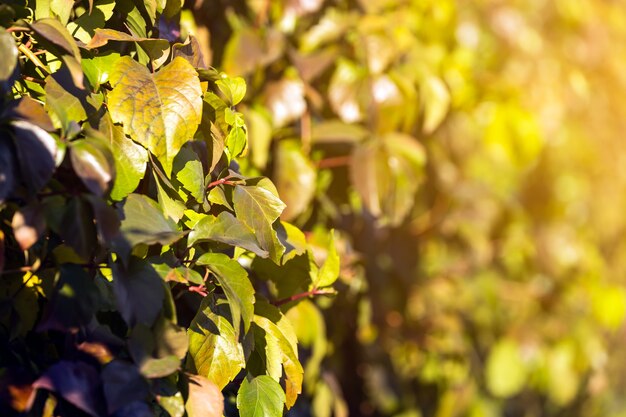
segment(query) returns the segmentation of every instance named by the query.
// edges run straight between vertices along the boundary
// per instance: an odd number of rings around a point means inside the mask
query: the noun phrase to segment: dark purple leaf
[[[121,360],[113,360],[104,367],[102,371],[102,376],[103,386],[107,407],[109,414],[113,414],[124,407],[136,401],[140,401],[145,400],[149,393],[147,381],[140,375],[139,371],[135,365]]]
[[[99,417],[105,415],[104,410],[104,404],[100,387],[100,379],[97,370],[91,366],[81,362],[66,361],[64,360],[50,367],[43,376],[33,383],[33,388],[43,388],[55,392],[70,403],[94,417]]]

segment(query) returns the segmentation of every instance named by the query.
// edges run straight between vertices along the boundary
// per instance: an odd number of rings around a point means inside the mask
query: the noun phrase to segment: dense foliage
[[[324,299],[328,354],[319,371],[324,377],[314,386],[306,385],[308,406],[315,416],[350,415],[447,416],[623,416],[626,409],[621,393],[624,383],[623,327],[626,301],[624,285],[624,148],[622,140],[626,80],[623,69],[626,16],[619,2],[566,0],[550,1],[359,0],[227,1],[197,1],[196,20],[209,33],[213,64],[230,74],[246,77],[249,89],[241,109],[248,123],[252,155],[243,170],[271,176],[288,207],[282,217],[307,230],[336,227],[343,261],[338,296],[329,306]]]
[[[143,2],[100,0],[84,1],[18,1],[0,3],[0,415],[24,412],[37,416],[141,416],[204,417],[228,415],[277,416],[293,406],[302,389],[303,373],[297,346],[298,337],[285,312],[311,324],[322,320],[318,309],[304,299],[334,293],[330,287],[339,274],[339,262],[332,231],[308,236],[279,217],[285,208],[272,181],[262,176],[243,176],[237,160],[248,152],[247,129],[242,115],[235,108],[247,92],[244,79],[230,77],[207,66],[197,39],[180,23],[181,0]]]

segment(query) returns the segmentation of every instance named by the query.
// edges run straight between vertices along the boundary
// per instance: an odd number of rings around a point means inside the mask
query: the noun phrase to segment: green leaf
[[[236,157],[244,154],[247,148],[247,132],[245,127],[235,127],[231,128],[226,138],[226,146],[230,152],[231,156]]]
[[[64,131],[68,131],[70,122],[81,122],[86,119],[88,115],[85,107],[87,95],[85,91],[77,91],[68,87],[71,91],[67,89],[57,81],[56,76],[52,75],[46,78],[45,90],[46,100],[45,105],[52,117],[56,116],[59,125]]]
[[[94,194],[100,197],[106,196],[111,187],[115,174],[115,161],[111,150],[99,135],[96,137],[92,136],[85,139],[74,141],[70,143],[70,155],[73,168],[77,175],[88,189]]]
[[[157,400],[158,404],[168,413],[170,417],[183,417],[185,413],[185,404],[181,392],[176,392],[175,394],[167,396],[165,395],[158,395]],[[191,398],[191,386],[188,393]],[[194,390],[199,389],[199,383],[197,385]],[[189,417],[193,417],[190,413]]]
[[[281,218],[288,221],[291,220],[308,209],[315,193],[316,187],[316,170],[312,163],[303,153],[300,145],[296,140],[279,142],[276,150],[274,170],[274,176],[279,194],[285,203],[286,207],[282,214]]]
[[[0,54],[3,58],[0,62],[0,82],[6,82],[12,74],[17,64],[18,51],[12,35],[4,30],[0,28]]]
[[[196,153],[192,150],[186,147],[183,147],[174,160],[174,171],[176,180],[180,182],[184,189],[199,203],[203,203],[205,192],[205,177],[202,162]]]
[[[199,257],[197,261],[197,265],[206,265],[209,270],[215,275],[220,285],[223,289],[228,300],[236,333],[239,333],[240,320],[243,319],[245,333],[248,331],[254,312],[254,289],[245,270],[237,261],[230,259],[227,255],[218,253],[206,253]]]
[[[159,159],[167,175],[170,175],[174,158],[184,143],[192,138],[201,120],[202,108],[202,93],[197,73],[189,63],[182,58],[177,58],[154,75],[146,68],[129,57],[124,56],[120,59],[113,69],[110,79],[113,89],[109,95],[109,107],[113,121],[124,124],[124,132],[146,147]]]
[[[338,278],[340,270],[340,259],[336,249],[334,237],[334,230],[330,230],[330,239],[328,244],[327,255],[323,265],[319,270],[316,278],[312,284],[312,288],[320,288],[332,285]]]
[[[96,29],[104,26],[106,21],[112,17],[115,4],[115,0],[96,0],[94,5],[88,13],[84,13],[77,18],[71,21],[67,25],[68,31],[76,38],[86,44],[88,44],[94,35]]]
[[[227,98],[232,106],[237,105],[245,97],[246,91],[246,85],[245,80],[241,77],[230,77],[225,76],[215,82],[217,86],[220,90]]]
[[[280,350],[281,354],[281,359],[285,372],[286,396],[285,403],[287,408],[291,408],[295,403],[297,396],[301,393],[303,378],[303,369],[298,359],[297,348],[297,338],[290,323],[277,308],[264,301],[258,300],[255,310],[254,323],[264,330],[267,338],[272,338]]]
[[[204,376],[217,385],[220,390],[239,373],[245,364],[243,349],[238,340],[236,333],[226,315],[227,310],[223,304],[219,306],[212,305],[213,301],[208,296],[203,302],[201,307],[191,323],[187,331],[189,339],[189,352],[187,360],[187,369],[199,375]]]
[[[224,410],[224,399],[220,390],[217,385],[201,375],[188,375],[189,380],[188,389],[188,398],[185,407],[188,417],[222,417]]]
[[[202,241],[216,241],[243,248],[252,252],[264,258],[268,256],[268,252],[260,248],[254,233],[251,229],[234,216],[228,212],[223,212],[216,216],[207,216],[201,219],[193,228],[188,239],[188,246],[192,246],[196,243]]]
[[[92,58],[86,58],[81,61],[82,68],[84,73],[92,87],[96,90],[100,87],[100,85],[105,83],[109,80],[110,74],[115,64],[120,58],[120,53],[112,51],[108,51],[105,53],[100,53]]]
[[[285,401],[285,395],[279,383],[274,380],[269,376],[265,375],[260,375],[250,381],[246,379],[242,382],[237,395],[237,408],[239,409],[241,417],[279,417],[283,415],[283,405]]]
[[[159,205],[165,215],[175,223],[177,223],[183,216],[186,208],[183,202],[179,200],[178,195],[174,197],[169,195],[155,172],[154,174],[156,189],[157,187],[157,194]]]
[[[105,113],[100,122],[99,131],[103,133],[107,140],[113,153],[115,164],[115,179],[110,197],[117,201],[121,200],[137,188],[138,184],[144,176],[148,159],[148,153],[145,148],[137,144],[124,135],[122,127],[118,125],[114,125],[109,113]]]
[[[113,279],[113,288],[118,309],[127,324],[132,327],[139,323],[151,326],[159,315],[163,304],[164,292],[162,281],[159,275],[147,261],[135,257],[131,257],[127,267],[117,263],[112,263]]]
[[[274,262],[279,263],[285,248],[279,241],[274,230],[273,231],[272,225],[278,218],[284,209],[285,205],[276,194],[265,188],[257,186],[243,186],[237,185],[234,190],[233,195],[233,202],[236,214],[239,219],[250,228],[255,231],[260,247],[270,253],[270,257]]]
[[[159,243],[162,245],[168,245],[176,241],[182,237],[184,233],[177,230],[176,224],[169,219],[165,218],[157,203],[144,195],[136,194],[130,194],[125,201],[123,208],[123,218],[120,229],[120,232],[131,248],[141,243],[149,245]]]

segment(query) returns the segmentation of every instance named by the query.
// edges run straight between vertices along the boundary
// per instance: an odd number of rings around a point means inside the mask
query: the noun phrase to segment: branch
[[[271,302],[274,306],[278,306],[307,297],[319,295],[330,295],[335,294],[335,291],[331,289],[314,289],[309,291],[293,295],[289,297]]]

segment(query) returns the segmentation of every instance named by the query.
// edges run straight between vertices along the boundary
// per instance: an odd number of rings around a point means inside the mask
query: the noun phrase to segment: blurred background
[[[282,0],[196,0],[183,15],[183,30],[196,35],[207,62],[233,76],[245,77],[249,89],[241,109],[248,125],[251,159],[241,168],[245,173],[271,176],[288,207],[282,218],[304,229],[312,240],[327,241],[330,228],[336,229],[342,257],[342,272],[336,297],[307,300],[288,312],[302,341],[300,354],[305,364],[305,392],[289,416],[356,416],[439,417],[626,416],[626,358],[624,322],[626,315],[626,151],[626,4],[618,0]]]

